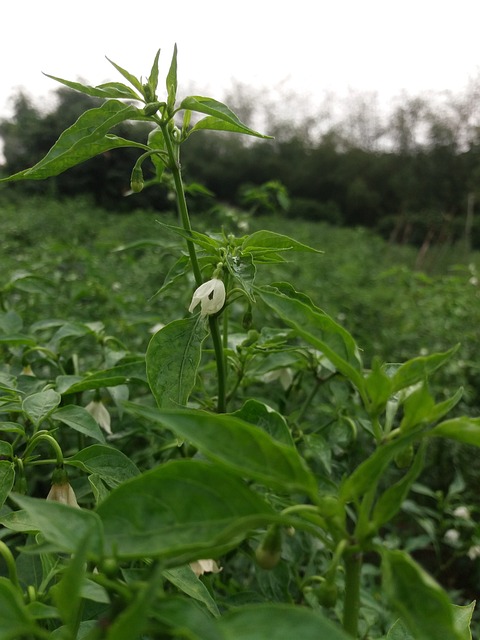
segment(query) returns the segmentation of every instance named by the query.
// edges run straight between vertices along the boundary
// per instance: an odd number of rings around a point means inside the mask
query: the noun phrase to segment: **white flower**
[[[213,278],[196,289],[193,295],[189,310],[191,313],[200,302],[201,306],[201,314],[202,316],[214,314],[221,310],[225,302],[226,295],[225,286],[222,280],[215,278]]]
[[[220,573],[221,569],[214,560],[210,559],[200,559],[189,564],[191,568],[197,577],[206,573]]]
[[[53,483],[49,492],[46,499],[48,501],[54,501],[63,504],[78,508],[80,508],[77,502],[75,494],[70,484],[69,485],[68,481],[61,483]]]
[[[480,545],[473,545],[473,546],[469,548],[467,554],[470,559],[470,560],[474,560],[480,556]]]
[[[84,408],[90,413],[97,423],[106,433],[110,435],[112,434],[111,427],[111,418],[109,413],[105,406],[102,402],[97,400],[93,400]]]
[[[459,541],[460,535],[458,531],[454,529],[449,529],[445,532],[444,536],[444,540],[449,543],[451,544],[455,544]]]
[[[469,509],[465,506],[459,506],[453,511],[453,515],[458,518],[468,520],[470,519],[470,513]]]

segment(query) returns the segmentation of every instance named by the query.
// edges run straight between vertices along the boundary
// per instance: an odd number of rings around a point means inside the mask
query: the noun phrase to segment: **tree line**
[[[465,240],[469,246],[480,246],[480,227],[475,218],[476,203],[480,198],[480,80],[474,81],[461,96],[404,96],[386,113],[380,113],[375,96],[356,94],[343,102],[340,117],[338,102],[297,117],[295,105],[282,103],[283,111],[260,95],[252,97],[247,87],[237,87],[224,99],[246,123],[261,126],[275,140],[259,141],[232,136],[194,134],[184,144],[182,166],[187,181],[204,187],[228,205],[251,209],[257,215],[275,210],[285,216],[327,221],[332,224],[373,228],[394,241],[418,244]],[[21,92],[13,97],[13,116],[0,120],[0,134],[3,144],[4,163],[0,168],[2,175],[10,174],[32,165],[44,155],[62,132],[86,109],[99,105],[97,100],[62,87],[55,92],[55,104],[48,110],[39,108],[29,96]],[[167,189],[148,189],[134,197],[120,197],[128,194],[130,172],[138,153],[134,148],[109,152],[46,182],[13,184],[5,188],[26,192],[47,193],[60,197],[90,193],[98,205],[123,211],[145,206],[161,210],[171,207]],[[119,135],[144,142],[147,132],[145,123],[124,123],[114,131]],[[192,210],[213,206],[207,195],[198,195],[192,198]]]

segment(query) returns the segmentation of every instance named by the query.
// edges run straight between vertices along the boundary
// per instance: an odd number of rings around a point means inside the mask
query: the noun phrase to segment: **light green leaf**
[[[459,347],[458,345],[447,351],[442,353],[437,353],[426,356],[421,356],[410,360],[401,365],[392,377],[392,392],[395,392],[423,381],[444,364],[455,354]]]
[[[248,477],[284,491],[301,491],[315,498],[317,494],[317,481],[295,448],[275,440],[262,429],[230,415],[224,414],[220,415],[191,410],[153,410],[146,407],[138,407],[137,411],[168,428],[177,436],[187,440],[200,450],[205,456],[242,477]]]
[[[57,420],[69,426],[73,429],[90,437],[100,442],[104,443],[105,439],[100,427],[90,413],[83,407],[76,405],[66,405],[54,412],[51,416],[53,420]]]
[[[47,390],[35,393],[25,398],[22,404],[22,408],[23,410],[34,425],[38,427],[42,421],[48,417],[57,407],[61,401],[61,395],[52,389],[47,389]]]
[[[213,464],[189,459],[168,462],[120,485],[97,508],[97,513],[103,523],[107,553],[120,558],[158,557],[171,560],[170,565],[184,564],[199,557],[211,557],[238,544],[249,530],[276,518],[272,508],[241,481]]]
[[[154,100],[156,96],[156,92],[158,83],[159,71],[159,59],[161,50],[158,49],[154,58],[150,74],[148,80],[148,85],[150,89],[151,95],[148,100]]]
[[[480,418],[459,417],[444,421],[425,434],[428,437],[442,437],[451,439],[478,447],[480,447]]]
[[[231,414],[233,416],[251,424],[256,425],[262,429],[278,442],[294,447],[294,442],[289,427],[284,417],[265,403],[252,399],[245,402],[241,409]]]
[[[383,586],[391,603],[408,626],[416,640],[463,640],[461,635],[457,632],[455,624],[452,605],[447,595],[443,590],[409,555],[402,551],[383,549],[382,556]]]
[[[321,251],[313,248],[289,237],[272,231],[264,230],[260,230],[246,237],[241,247],[242,251],[253,253],[262,253],[266,249],[276,251],[286,251],[291,250],[318,253],[324,253]]]
[[[138,79],[132,74],[111,60],[107,56],[106,58],[123,77],[133,86],[138,90],[141,95],[143,95],[143,88],[142,84],[139,79]]]
[[[113,387],[127,383],[133,380],[137,380],[142,382],[146,382],[145,365],[145,359],[136,357],[108,369],[97,371],[82,378],[78,376],[60,376],[56,378],[56,386],[58,391],[63,394],[69,394],[78,393],[83,391],[109,387]]]
[[[127,480],[138,475],[139,471],[135,464],[124,454],[120,451],[111,446],[96,444],[78,451],[73,457],[65,459],[67,463],[82,469],[92,474],[96,474],[110,487],[115,487]]]
[[[142,98],[130,88],[122,83],[114,82],[109,82],[93,87],[64,79],[48,74],[43,74],[48,77],[72,89],[93,97],[103,98],[106,99],[111,98],[136,100],[140,100]]]
[[[362,373],[362,366],[358,348],[352,336],[324,312],[308,303],[306,296],[299,294],[289,285],[282,283],[276,287],[261,287],[256,290],[267,305],[305,340],[325,355],[340,373],[353,383],[362,394],[364,390],[364,379]]]
[[[157,332],[150,341],[147,349],[146,358],[147,377],[150,387],[159,407],[172,407],[185,405],[195,384],[197,372],[200,363],[202,344],[208,333],[206,325],[201,316],[192,316],[192,317],[171,322]]]
[[[97,515],[93,512],[52,501],[34,498],[17,494],[11,494],[12,499],[26,512],[31,526],[43,534],[44,538],[59,551],[73,554],[87,536],[88,540],[89,558],[98,559],[102,551],[102,534],[101,523]]]
[[[202,602],[213,616],[219,617],[220,613],[216,604],[210,593],[202,581],[198,578],[189,565],[171,568],[163,572],[163,576],[179,589],[179,590],[200,602]]]
[[[144,119],[143,114],[136,107],[114,100],[109,100],[100,107],[89,110],[83,113],[73,125],[63,132],[57,141],[44,158],[31,168],[19,172],[0,181],[14,181],[26,179],[40,180],[56,175],[99,154],[112,149],[122,147],[134,147],[145,150],[145,145],[108,134],[112,128],[124,121]]]
[[[167,99],[167,104],[169,109],[173,109],[176,100],[177,88],[177,45],[175,44],[172,58],[170,67],[167,75],[166,82],[166,86],[168,98]]]
[[[77,617],[79,612],[82,600],[82,595],[81,593],[86,574],[86,565],[88,558],[88,536],[78,544],[79,545],[69,563],[63,571],[61,579],[55,586],[53,590],[53,598],[62,619],[74,638]]]
[[[179,109],[186,109],[195,112],[203,113],[211,116],[201,120],[192,127],[190,133],[200,129],[223,130],[241,133],[262,138],[271,138],[271,136],[264,135],[257,132],[244,125],[232,111],[224,104],[214,99],[200,96],[189,96],[182,101]]]
[[[12,462],[5,460],[0,460],[0,508],[2,507],[8,495],[12,489],[14,483],[15,477],[15,472],[14,465]]]
[[[470,626],[476,603],[475,600],[468,605],[463,606],[453,605],[453,614],[455,627],[459,635],[459,640],[472,640],[472,635]]]

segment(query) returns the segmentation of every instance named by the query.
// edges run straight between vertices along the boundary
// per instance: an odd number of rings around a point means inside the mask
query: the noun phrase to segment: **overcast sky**
[[[9,99],[20,86],[33,96],[44,100],[57,84],[42,75],[42,71],[72,80],[81,77],[92,85],[120,78],[106,60],[106,55],[136,75],[148,75],[153,57],[158,48],[162,49],[163,74],[168,69],[174,42],[179,45],[179,87],[192,86],[221,99],[234,80],[256,88],[277,86],[319,99],[328,90],[344,96],[351,90],[376,92],[383,103],[405,91],[414,95],[428,90],[461,92],[470,79],[480,77],[480,0],[296,0],[283,2],[279,0],[182,0],[137,0],[133,2],[118,0],[24,0],[20,3],[9,0],[1,4],[0,65],[1,72],[0,117],[9,114]]]

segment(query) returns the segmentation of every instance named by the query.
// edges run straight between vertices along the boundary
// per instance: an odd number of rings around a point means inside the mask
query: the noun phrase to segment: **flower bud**
[[[271,525],[267,531],[263,539],[255,552],[255,557],[257,562],[260,567],[267,570],[272,569],[277,565],[281,557],[281,550],[282,542],[280,529],[278,525]]]
[[[92,400],[85,408],[92,416],[100,427],[109,435],[112,435],[111,424],[111,418],[109,413],[107,409],[103,403],[99,400]]]
[[[313,590],[318,601],[320,605],[326,608],[333,608],[335,605],[338,598],[338,589],[335,583],[334,584],[326,581],[322,582]]]
[[[135,193],[138,193],[142,191],[144,186],[144,181],[143,174],[142,170],[140,166],[135,166],[132,171],[130,183],[131,190]]]
[[[190,567],[197,577],[206,573],[220,573],[221,569],[216,562],[212,559],[201,559],[190,563]]]
[[[402,469],[406,468],[410,466],[413,460],[414,454],[414,449],[412,444],[404,449],[397,453],[394,459],[397,468]]]
[[[153,102],[150,102],[145,106],[143,111],[146,116],[151,116],[155,114],[158,110],[161,105],[161,103],[157,101]]]

